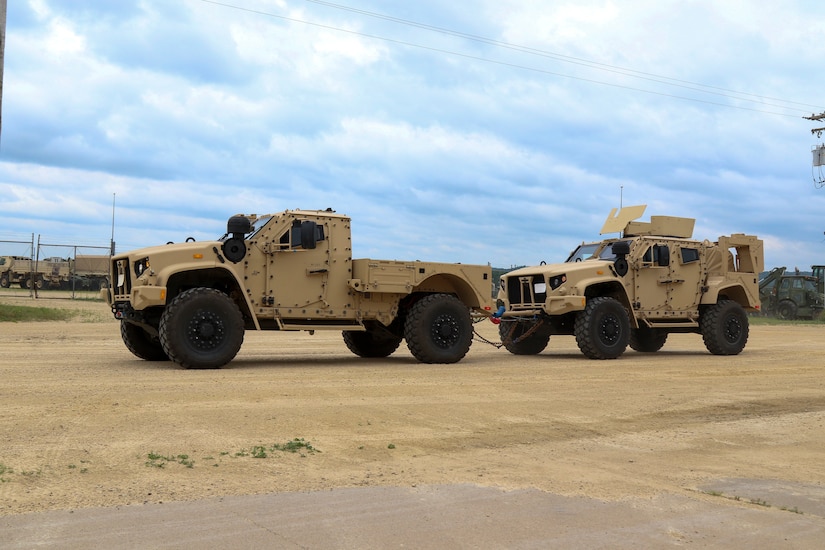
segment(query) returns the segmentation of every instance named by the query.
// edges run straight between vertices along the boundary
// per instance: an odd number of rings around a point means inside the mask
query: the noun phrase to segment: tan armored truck
[[[551,335],[574,335],[581,352],[590,359],[613,359],[622,355],[628,346],[639,352],[656,352],[664,345],[669,333],[699,333],[711,354],[732,355],[742,352],[749,335],[748,313],[760,310],[758,277],[764,266],[763,242],[755,236],[740,234],[719,237],[716,242],[692,240],[694,219],[652,215],[649,222],[633,221],[644,215],[645,205],[612,210],[600,233],[621,233],[621,237],[585,244],[573,251],[565,263],[521,268],[501,276],[495,317],[500,319],[499,331],[505,348],[515,354],[538,354],[547,346]]]
[[[0,287],[8,288],[13,284],[19,284],[20,288],[32,289],[55,288],[60,287],[63,282],[69,280],[70,272],[70,264],[68,260],[58,257],[47,258],[39,261],[34,261],[28,257],[16,256],[2,256],[0,260]]]
[[[341,330],[348,349],[362,357],[386,357],[393,353],[404,338],[413,356],[424,363],[455,363],[463,358],[471,346],[473,317],[482,318],[490,316],[493,289],[490,266],[352,258],[351,219],[330,209],[322,211],[289,210],[271,215],[235,215],[227,221],[227,234],[217,241],[181,243],[142,249],[114,256],[111,261],[111,288],[102,290],[116,318],[121,320],[121,335],[128,350],[145,360],[170,360],[186,368],[217,368],[231,361],[241,347],[245,330],[315,331],[324,329]]]

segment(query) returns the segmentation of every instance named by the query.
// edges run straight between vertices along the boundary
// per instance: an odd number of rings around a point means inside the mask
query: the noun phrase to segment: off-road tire
[[[242,344],[244,336],[244,325],[242,315],[237,305],[228,296],[217,290],[209,288],[195,288],[183,292],[174,298],[166,307],[161,317],[159,327],[160,340],[164,350],[170,360],[188,369],[205,369],[218,368],[230,362],[236,355]]]
[[[532,320],[530,321],[506,321],[499,324],[499,335],[503,345],[509,352],[515,355],[535,355],[540,353],[545,349],[549,342],[551,334],[550,333],[549,325],[543,324],[527,336],[522,338],[522,335],[533,329],[536,324],[543,322],[539,320]]]
[[[776,311],[777,313],[777,317],[784,320],[793,320],[797,318],[797,308],[796,304],[792,301],[788,300],[784,300],[778,304]]]
[[[376,328],[369,328],[365,331],[342,331],[343,339],[346,345],[354,354],[364,358],[380,358],[387,357],[393,353],[399,346],[402,338],[394,335],[386,329],[382,327]]]
[[[146,330],[139,326],[125,321],[121,321],[120,331],[122,339],[128,350],[139,358],[149,361],[167,361],[169,358],[164,350],[158,337],[150,335]]]
[[[415,358],[424,363],[454,363],[459,361],[466,355],[472,343],[472,324],[469,309],[453,295],[440,293],[428,295],[415,302],[408,312],[404,327],[404,334],[409,350]]]
[[[744,348],[747,342],[749,333],[749,321],[746,313],[740,304],[732,300],[721,300],[716,304],[710,306],[702,312],[700,319],[700,328],[706,348],[714,355],[735,355],[740,353]]]
[[[626,350],[630,336],[630,321],[627,311],[621,303],[614,298],[606,297],[595,297],[588,300],[584,310],[577,313],[574,325],[574,332],[579,349],[587,357],[591,359],[614,359],[620,356]]]
[[[5,275],[0,276],[0,287],[5,288],[9,288],[11,283],[8,274],[3,274]]]
[[[645,326],[641,326],[637,329],[631,329],[629,345],[634,351],[645,353],[651,353],[659,351],[665,343],[669,334],[661,329],[656,329]]]

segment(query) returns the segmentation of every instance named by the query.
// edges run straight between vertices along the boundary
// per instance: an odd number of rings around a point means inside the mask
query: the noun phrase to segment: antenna
[[[112,219],[112,223],[110,243],[110,255],[114,257],[115,251],[115,243],[114,239],[115,225],[115,209],[116,193],[113,193]]]

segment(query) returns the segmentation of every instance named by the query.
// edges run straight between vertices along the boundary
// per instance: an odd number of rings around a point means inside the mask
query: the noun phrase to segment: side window
[[[305,249],[312,249],[316,247],[317,242],[325,240],[325,235],[324,226],[312,221],[303,220],[305,221],[295,220],[290,228],[283,233],[279,239],[279,244],[281,248],[296,248],[301,247]]]
[[[791,280],[787,279],[782,279],[779,286],[779,290],[782,291],[786,291],[789,289]]]
[[[670,251],[668,245],[664,244],[660,245],[655,245],[649,246],[642,257],[642,262],[647,265],[664,267],[670,265]]]
[[[699,253],[698,249],[694,248],[689,248],[681,247],[681,263],[686,264],[698,261],[699,259]]]
[[[291,231],[288,230],[282,234],[279,240],[279,245],[283,248],[289,248],[291,243],[290,242],[290,237]]]
[[[802,289],[803,285],[803,280],[799,279],[794,279],[793,282],[793,289],[796,290]]]

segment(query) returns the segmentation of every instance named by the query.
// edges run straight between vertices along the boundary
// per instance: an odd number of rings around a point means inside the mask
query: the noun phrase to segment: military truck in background
[[[79,288],[91,290],[97,290],[106,288],[109,284],[110,255],[85,255],[77,254],[71,264],[71,275],[73,279],[68,282],[68,288]]]
[[[35,268],[34,263],[30,258],[21,256],[0,256],[0,287],[4,288],[8,288],[12,285],[18,285],[22,288],[42,288],[44,284],[46,273],[46,265]]]
[[[329,210],[289,210],[271,215],[235,215],[228,219],[226,235],[214,241],[173,244],[136,250],[111,258],[111,287],[102,291],[115,317],[121,321],[121,336],[127,348],[137,357],[148,360],[170,360],[185,368],[216,368],[231,362],[242,345],[245,330],[307,331],[340,330],[347,348],[360,357],[386,357],[395,352],[403,338],[414,358],[426,363],[455,363],[469,351],[473,335],[472,320],[491,316],[491,266],[391,260],[352,259],[351,218]]]
[[[748,313],[760,310],[758,276],[764,265],[763,242],[755,236],[742,234],[720,236],[716,242],[693,240],[694,219],[652,215],[649,222],[633,221],[643,215],[646,205],[611,210],[600,234],[621,233],[620,237],[584,244],[574,251],[564,263],[524,267],[501,276],[494,317],[500,320],[499,331],[505,348],[513,354],[538,354],[546,348],[552,335],[574,335],[581,353],[592,359],[613,359],[622,355],[628,346],[639,352],[655,352],[662,348],[670,333],[697,333],[702,335],[706,348],[715,355],[736,355],[744,349],[749,335]]]
[[[0,287],[8,288],[13,285],[18,285],[22,288],[33,289],[86,289],[99,290],[107,285],[109,273],[109,255],[78,255],[74,258],[51,257],[36,261],[24,256],[0,256]]]
[[[799,318],[813,319],[821,314],[825,305],[825,296],[819,287],[820,280],[815,276],[787,272],[785,266],[772,269],[759,283],[759,288],[763,314],[775,316],[781,319],[791,320]],[[813,266],[815,274],[819,266]]]

